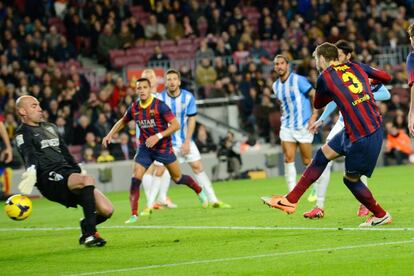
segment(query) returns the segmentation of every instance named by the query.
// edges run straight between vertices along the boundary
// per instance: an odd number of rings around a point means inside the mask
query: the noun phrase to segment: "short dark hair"
[[[177,75],[179,79],[181,79],[181,75],[179,71],[175,69],[169,69],[166,73],[166,75],[172,74],[176,74]]]
[[[137,85],[139,82],[147,82],[150,88],[151,86],[151,84],[148,78],[139,78],[136,82]]]
[[[338,60],[338,49],[335,45],[331,43],[326,42],[316,47],[316,48],[315,52],[318,57],[321,56],[322,56],[325,58],[326,62],[337,60]]]
[[[278,59],[279,58],[284,59],[286,63],[289,63],[289,61],[288,57],[282,54],[277,54],[279,55],[276,55],[274,59]]]
[[[409,37],[413,37],[414,35],[414,23],[412,23],[408,28],[407,30]]]
[[[352,54],[354,50],[350,42],[349,42],[345,40],[340,40],[335,43],[335,45],[336,47],[341,50],[346,54],[344,55],[351,54]]]

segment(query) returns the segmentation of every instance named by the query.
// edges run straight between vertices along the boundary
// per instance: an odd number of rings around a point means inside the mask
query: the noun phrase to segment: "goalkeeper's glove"
[[[37,181],[37,174],[36,169],[34,165],[32,165],[23,173],[21,182],[19,183],[18,187],[22,194],[29,194],[32,192],[33,188]]]

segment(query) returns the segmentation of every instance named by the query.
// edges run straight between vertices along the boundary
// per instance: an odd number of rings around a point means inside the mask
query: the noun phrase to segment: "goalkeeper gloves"
[[[22,194],[29,194],[32,192],[33,188],[37,181],[37,174],[36,169],[34,165],[32,165],[23,173],[21,182],[19,183],[18,187]]]

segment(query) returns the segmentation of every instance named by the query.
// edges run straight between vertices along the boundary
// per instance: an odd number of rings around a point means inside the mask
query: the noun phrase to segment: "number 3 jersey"
[[[333,100],[337,105],[344,119],[346,133],[349,135],[351,142],[354,142],[374,132],[381,127],[382,119],[372,93],[368,77],[381,82],[387,82],[391,80],[391,76],[384,71],[375,69],[365,64],[350,62],[348,63],[327,67],[318,78],[316,91],[315,104],[315,108],[321,108]]]
[[[39,126],[32,126],[25,124],[20,125],[16,131],[15,141],[19,152],[23,158],[26,167],[33,165],[35,165],[38,175],[41,175],[57,169],[66,167],[71,168],[76,168],[80,173],[80,168],[69,152],[66,145],[61,137],[60,137],[54,124],[44,122],[46,123],[40,123]]]

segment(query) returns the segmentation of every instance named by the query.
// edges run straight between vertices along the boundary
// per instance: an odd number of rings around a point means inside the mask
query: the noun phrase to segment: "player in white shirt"
[[[194,132],[196,121],[197,109],[194,97],[191,92],[180,88],[181,83],[180,78],[180,74],[177,70],[169,69],[166,74],[166,84],[167,90],[161,94],[160,99],[166,103],[179,121],[181,126],[180,130],[176,132],[172,135],[172,139],[174,151],[180,163],[188,163],[193,170],[196,180],[203,188],[209,201],[209,205],[214,208],[230,208],[231,206],[220,201],[216,195],[211,182],[204,170],[201,160],[201,156],[197,147],[192,138]],[[166,197],[160,189],[159,200],[162,200]]]
[[[315,91],[309,81],[304,77],[290,71],[287,57],[278,54],[274,59],[274,69],[280,77],[273,83],[273,90],[277,98],[281,104],[282,111],[280,137],[284,156],[285,177],[289,192],[293,189],[296,184],[296,174],[295,159],[297,147],[299,147],[303,163],[306,167],[310,163],[312,156],[312,147],[313,135],[309,130],[309,126],[315,122],[318,114],[317,110],[313,108],[313,100],[315,95]]]

